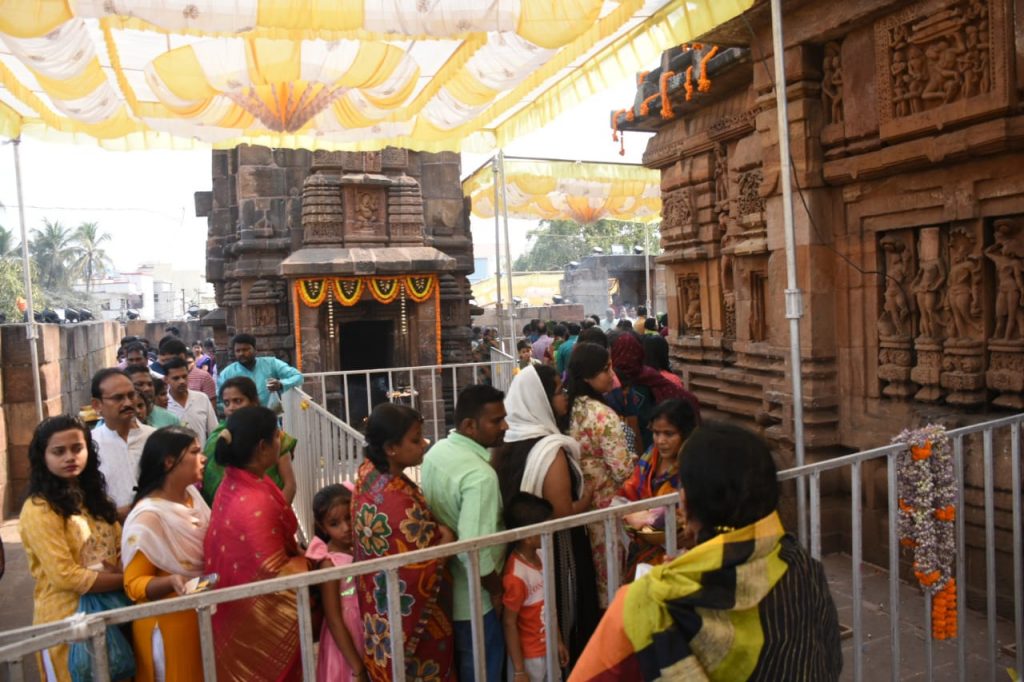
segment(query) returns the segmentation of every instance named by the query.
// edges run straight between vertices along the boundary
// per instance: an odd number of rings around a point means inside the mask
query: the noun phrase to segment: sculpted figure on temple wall
[[[911,266],[911,258],[902,242],[889,238],[883,238],[880,243],[886,259],[886,272],[883,308],[883,313],[878,322],[879,333],[883,336],[909,338],[912,332],[911,323],[911,306],[906,292]]]
[[[912,285],[920,315],[919,320],[919,336],[928,339],[938,339],[941,335],[941,314],[939,309],[942,298],[941,290],[946,281],[946,270],[938,252],[938,228],[926,228],[921,231],[918,255],[919,264],[918,271],[913,280]]]
[[[728,164],[726,148],[724,143],[719,143],[715,146],[714,161],[714,174],[715,204],[719,211],[723,212],[727,212],[728,208],[729,195],[728,174]]]
[[[1021,231],[1013,220],[996,220],[995,227],[995,243],[985,249],[984,253],[995,265],[997,277],[996,308],[996,327],[992,337],[1003,340],[1021,340],[1024,335],[1024,245],[1021,238]]]
[[[973,235],[964,228],[958,228],[951,233],[951,264],[946,302],[950,312],[950,326],[949,333],[954,340],[962,343],[971,341],[973,336],[981,333],[981,317],[982,313],[980,300],[981,270],[980,257],[972,252],[976,241]]]
[[[826,124],[842,123],[844,119],[843,108],[843,82],[840,47],[838,42],[830,42],[825,47],[825,54],[823,67],[822,94]]]

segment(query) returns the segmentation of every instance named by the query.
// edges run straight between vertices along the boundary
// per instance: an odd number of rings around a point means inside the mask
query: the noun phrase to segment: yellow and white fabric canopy
[[[49,139],[91,137],[109,149],[208,146],[226,148],[245,143],[282,147],[370,150],[392,145],[425,151],[492,150],[518,135],[541,126],[596,91],[656,60],[663,49],[693,38],[751,7],[753,0],[225,0],[0,0],[0,135],[15,137],[25,133]]]
[[[553,220],[571,220],[587,225],[602,219],[644,222],[660,220],[660,172],[635,165],[625,164],[506,158],[504,164],[509,218]],[[481,218],[494,217],[494,173],[488,163],[462,182],[464,195],[471,198],[473,214]]]

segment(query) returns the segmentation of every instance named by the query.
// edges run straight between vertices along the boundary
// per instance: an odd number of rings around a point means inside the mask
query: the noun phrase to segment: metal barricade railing
[[[450,425],[448,421],[459,391],[467,385],[489,381],[501,390],[507,391],[515,366],[515,358],[492,348],[489,361],[330,372],[304,373],[303,389],[331,412],[336,406],[336,416],[345,423],[356,426],[379,403],[389,401],[408,405],[420,411],[427,423],[426,436],[435,442],[445,436]]]
[[[357,564],[100,613],[60,627],[48,624],[0,634],[0,663],[8,664],[9,674],[18,675],[17,661],[24,655],[71,640],[91,639],[97,654],[94,663],[99,679],[105,679],[105,626],[192,608],[198,611],[203,648],[203,662],[207,681],[214,681],[214,647],[210,617],[214,604],[285,590],[295,590],[299,606],[303,666],[307,679],[313,679],[313,635],[306,608],[310,586],[345,577],[384,571],[391,609],[399,608],[398,569],[404,565],[468,552],[474,651],[482,651],[482,606],[478,553],[485,548],[541,534],[545,599],[554,606],[553,532],[599,522],[603,524],[609,560],[608,575],[610,593],[618,587],[620,572],[616,560],[621,517],[644,508],[666,507],[666,550],[674,553],[676,539],[675,516],[671,509],[679,499],[671,495],[561,519],[531,527]],[[1004,580],[1012,593],[1011,615],[1016,673],[1024,675],[1024,565],[1021,508],[1021,442],[1022,414],[950,431],[957,479],[956,568],[959,637],[956,642],[956,679],[1006,679],[999,669],[996,550],[996,458],[1000,459],[999,495],[1010,498],[1012,525],[1012,581]],[[901,581],[898,529],[897,458],[906,446],[890,445],[779,472],[780,483],[802,477],[809,482],[810,550],[814,558],[822,558],[822,530],[841,530],[822,526],[822,476],[848,476],[849,490],[853,645],[845,665],[857,682],[865,678],[864,600],[862,502],[864,464],[885,465],[888,527],[889,674],[879,678],[875,668],[869,679],[901,679],[901,664],[908,664],[901,645],[901,595],[918,592],[918,586]],[[968,638],[977,636],[966,629],[967,603],[965,496],[968,467],[975,480],[980,466],[984,525],[984,646],[971,648],[971,657],[980,657],[985,674],[974,668],[968,672]],[[924,661],[921,667],[930,681],[936,668],[931,633],[931,604],[926,597],[924,612]],[[549,676],[555,677],[557,651],[554,607],[545,610]],[[393,632],[393,679],[404,678],[402,634]],[[483,659],[475,660],[478,677],[484,678]],[[400,623],[399,613],[392,612],[390,622]],[[972,496],[979,491],[971,484]]]
[[[296,456],[293,466],[296,480],[296,493],[292,504],[304,536],[312,539],[314,532],[314,520],[312,514],[312,500],[317,491],[329,484],[355,480],[358,467],[364,456],[364,440],[362,434],[327,411],[301,389],[296,388],[285,392],[282,397],[283,410],[283,427],[286,432],[297,439]]]

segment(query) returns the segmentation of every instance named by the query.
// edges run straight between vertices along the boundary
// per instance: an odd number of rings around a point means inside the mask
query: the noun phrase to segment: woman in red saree
[[[238,409],[228,420],[215,450],[216,460],[227,468],[214,504],[205,544],[205,571],[219,575],[218,587],[228,587],[307,571],[308,565],[295,540],[297,521],[281,492],[264,472],[276,461],[280,450],[280,432],[274,412],[262,406]],[[218,680],[282,682],[302,679],[296,599],[292,590],[258,597],[219,604],[213,618]]]
[[[403,469],[421,464],[426,446],[422,433],[422,417],[413,408],[386,403],[376,406],[366,424],[366,461],[361,465],[352,502],[355,561],[369,560],[452,542],[455,538],[453,532],[436,521],[417,485],[404,475]],[[430,681],[451,679],[454,668],[453,628],[449,615],[451,587],[444,560],[433,560],[406,566],[399,570],[402,625],[407,679]],[[362,575],[357,580],[357,591],[363,622],[366,651],[365,666],[370,679],[379,682],[391,681],[391,634],[389,622],[385,573]]]

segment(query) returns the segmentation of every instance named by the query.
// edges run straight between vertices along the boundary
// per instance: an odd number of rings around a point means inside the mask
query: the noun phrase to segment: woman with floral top
[[[78,607],[80,597],[87,593],[115,592],[123,588],[120,554],[121,527],[116,520],[116,507],[106,492],[104,477],[100,471],[97,450],[86,426],[77,418],[65,415],[48,418],[36,427],[28,452],[30,471],[28,497],[21,510],[19,529],[26,553],[30,572],[34,580],[34,624],[57,621],[72,615]],[[66,682],[71,679],[68,664],[69,645],[61,644],[42,651],[38,661],[42,679]]]
[[[624,421],[604,402],[603,394],[610,391],[614,382],[608,350],[594,343],[577,343],[569,360],[567,386],[571,407],[570,436],[580,444],[580,463],[586,485],[592,492],[592,509],[600,509],[609,505],[633,470],[634,458],[627,444]],[[589,527],[590,536],[597,576],[599,604],[604,609],[608,604],[608,582],[604,525],[596,522]]]
[[[407,406],[384,403],[373,409],[366,426],[366,461],[361,465],[352,500],[354,545],[353,554],[356,561],[369,560],[452,542],[456,539],[452,531],[435,520],[419,488],[403,472],[405,468],[420,465],[427,447],[422,432],[423,419],[417,411]],[[454,672],[453,628],[450,617],[451,582],[442,559],[404,566],[398,571],[407,679],[449,680]],[[391,641],[385,573],[379,572],[357,577],[357,590],[364,634],[366,670],[370,679],[379,682],[391,680]]]

